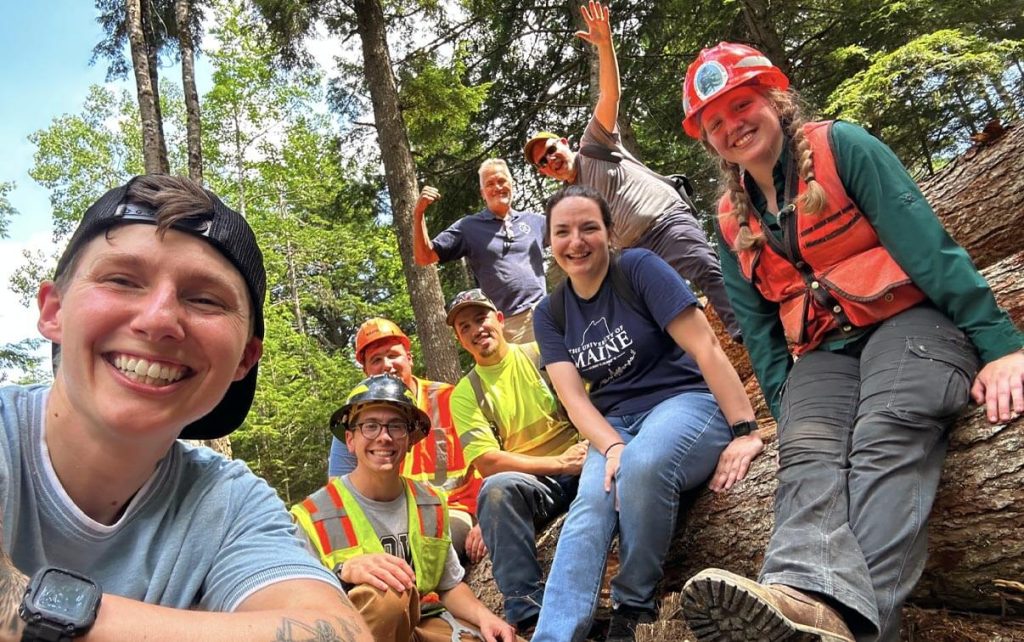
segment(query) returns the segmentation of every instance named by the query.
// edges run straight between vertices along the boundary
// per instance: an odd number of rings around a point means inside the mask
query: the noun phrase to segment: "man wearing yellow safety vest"
[[[505,616],[523,635],[535,625],[543,595],[542,573],[536,555],[536,526],[564,512],[574,497],[587,446],[567,419],[538,365],[539,357],[536,344],[509,344],[503,336],[503,315],[479,288],[459,293],[448,306],[447,320],[464,349],[472,355],[477,365],[457,384],[451,398],[452,414],[466,458],[485,478],[479,501],[479,523],[484,541],[492,559],[494,578],[504,597]]]
[[[396,377],[384,374],[368,377],[351,391],[346,403],[330,418],[333,435],[343,439],[358,463],[352,472],[332,480],[290,510],[323,564],[335,572],[370,628],[377,642],[401,641],[448,642],[470,636],[490,642],[516,640],[513,627],[489,611],[462,580],[464,573],[450,539],[448,513],[443,494],[428,484],[401,477],[401,465],[409,448],[424,439],[430,431],[430,417],[416,405],[412,392]]]
[[[355,337],[355,356],[367,376],[387,373],[399,377],[412,392],[417,407],[429,416],[431,429],[427,437],[411,448],[402,465],[402,475],[407,478],[428,483],[446,493],[450,514],[452,540],[458,554],[476,562],[486,553],[478,527],[474,527],[477,497],[482,480],[466,461],[451,418],[449,402],[453,386],[447,383],[430,381],[413,375],[413,357],[410,340],[397,324],[385,318],[371,318],[362,324]],[[334,438],[331,449],[328,474],[332,478],[351,472],[356,467],[356,457],[347,450],[343,439]]]

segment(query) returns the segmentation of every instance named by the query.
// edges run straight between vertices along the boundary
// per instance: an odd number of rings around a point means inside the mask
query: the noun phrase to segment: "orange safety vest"
[[[346,561],[360,555],[385,552],[381,542],[361,507],[339,478],[334,478],[325,486],[291,508],[291,514],[316,549],[322,563],[333,570]],[[408,535],[417,587],[425,602],[437,601],[437,595],[432,596],[443,574],[451,542],[448,532],[448,516],[443,497],[428,484],[405,480],[408,509]]]
[[[829,134],[832,121],[805,124],[804,131],[813,152],[815,178],[825,190],[828,202],[822,214],[806,214],[787,193],[791,203],[778,215],[784,238],[780,240],[765,232],[767,241],[762,247],[739,251],[734,248],[739,226],[731,214],[731,204],[727,194],[719,202],[718,224],[723,238],[735,254],[743,277],[755,285],[764,298],[779,304],[779,314],[791,352],[798,356],[817,347],[829,332],[837,330],[843,333],[870,326],[918,304],[926,298],[880,242],[875,230],[847,193],[838,174]],[[792,180],[798,181],[796,194],[802,193],[807,185],[798,177],[793,158],[787,179],[787,190]],[[762,221],[751,205],[750,230],[755,234],[762,234]]]
[[[454,385],[416,378],[418,391],[417,405],[430,417],[432,429],[429,435],[413,446],[403,462],[402,475],[407,478],[427,483],[445,492],[449,508],[475,514],[477,498],[483,478],[466,461],[450,412],[450,399]]]

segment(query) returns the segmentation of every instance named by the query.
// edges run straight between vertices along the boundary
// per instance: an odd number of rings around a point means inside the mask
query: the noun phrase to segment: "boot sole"
[[[683,611],[685,619],[699,642],[845,642],[845,638],[836,636],[826,631],[798,624],[787,618],[773,606],[763,601],[748,589],[722,578],[708,577],[691,580],[683,589]]]

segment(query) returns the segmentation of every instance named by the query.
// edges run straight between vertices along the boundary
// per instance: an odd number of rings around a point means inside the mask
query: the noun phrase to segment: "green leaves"
[[[841,83],[832,94],[825,110],[832,115],[859,123],[880,136],[917,173],[930,173],[969,144],[969,135],[981,129],[988,120],[998,117],[1011,118],[1023,104],[1016,104],[1003,90],[1004,77],[1012,61],[1020,56],[1022,42],[1007,41],[991,42],[979,36],[967,34],[960,30],[945,29],[919,37],[890,52],[881,52],[870,56],[868,66]]]
[[[440,155],[462,157],[475,155],[479,147],[471,127],[474,118],[479,112],[493,83],[485,81],[475,85],[468,84],[466,62],[468,52],[465,43],[460,43],[450,63],[442,65],[434,53],[422,53],[414,56],[400,69],[399,80],[403,112],[416,156],[426,159]]]

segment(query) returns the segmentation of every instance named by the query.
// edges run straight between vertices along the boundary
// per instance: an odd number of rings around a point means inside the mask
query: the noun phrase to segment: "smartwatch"
[[[103,592],[97,583],[85,576],[73,571],[49,566],[42,568],[34,574],[25,592],[18,614],[27,623],[21,642],[65,642],[85,634],[94,623]]]
[[[758,430],[758,423],[754,420],[745,420],[734,423],[729,427],[732,434],[733,439],[740,437],[746,436]]]

